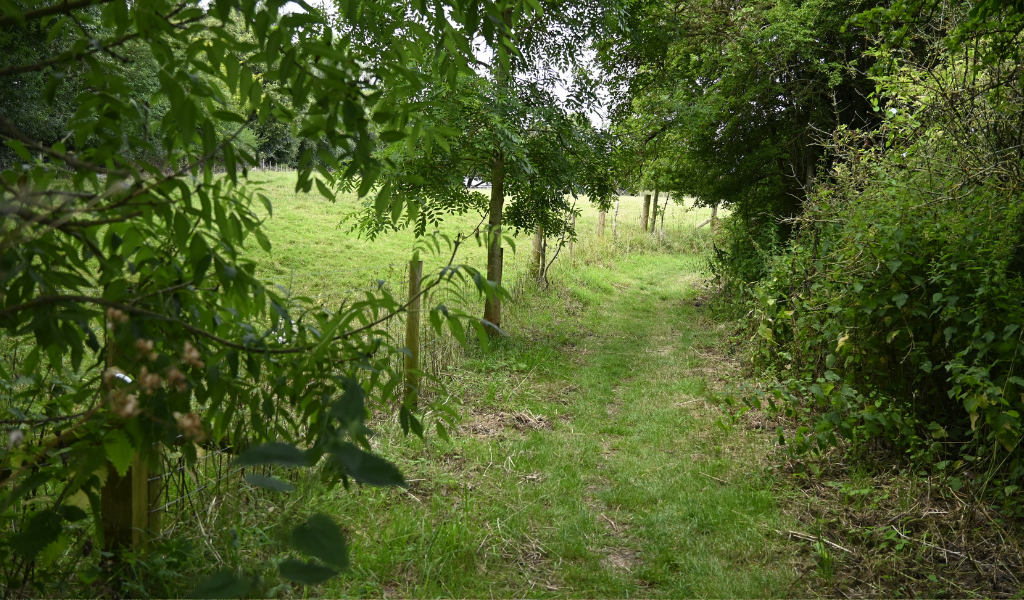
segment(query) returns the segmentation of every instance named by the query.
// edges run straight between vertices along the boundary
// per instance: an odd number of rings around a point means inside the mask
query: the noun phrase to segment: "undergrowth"
[[[775,429],[780,451],[775,461],[797,482],[796,517],[819,530],[815,574],[804,581],[816,593],[868,596],[1010,596],[1019,594],[1024,470],[1021,415],[1024,411],[1024,253],[1024,213],[1019,134],[1024,112],[1018,65],[980,64],[938,45],[926,67],[909,55],[878,53],[890,70],[877,74],[876,110],[885,116],[881,129],[866,132],[838,129],[826,143],[834,164],[820,179],[787,241],[779,242],[780,224],[735,212],[718,232],[712,264],[719,292],[715,307],[738,328],[737,346],[760,383],[738,386],[726,399],[736,424],[754,419]]]

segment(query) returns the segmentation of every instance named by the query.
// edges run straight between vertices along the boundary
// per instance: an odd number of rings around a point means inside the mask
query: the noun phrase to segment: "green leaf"
[[[330,415],[345,424],[357,422],[361,423],[365,418],[365,392],[361,384],[356,379],[347,379],[345,382],[345,389],[341,397],[332,405]]]
[[[253,230],[253,233],[256,238],[258,243],[263,250],[269,253],[272,248],[271,243],[269,240],[259,227]]]
[[[26,22],[22,8],[16,3],[11,0],[0,0],[0,9],[4,11],[4,16],[12,19],[17,22],[20,26],[25,27]]]
[[[307,556],[319,559],[325,563],[339,569],[345,569],[349,567],[347,543],[343,533],[336,523],[329,516],[322,514],[315,514],[304,523],[294,528],[291,533],[290,538],[292,547]]]
[[[404,204],[404,196],[401,194],[393,194],[391,205],[391,223],[396,225],[401,215]]]
[[[193,236],[189,249],[189,258],[193,271],[193,283],[198,284],[203,280],[212,263],[213,255],[203,235],[198,234]]]
[[[489,342],[487,333],[486,333],[484,325],[478,320],[474,320],[472,324],[476,332],[478,341],[480,344],[482,352],[486,354],[489,349],[488,341]]]
[[[318,190],[321,195],[325,198],[333,202],[336,199],[334,193],[319,179],[315,179],[315,183]]]
[[[382,187],[375,200],[374,204],[377,220],[381,219],[390,202],[391,192],[392,187],[390,181],[386,181]]]
[[[122,430],[112,430],[104,437],[103,446],[107,456],[121,477],[125,477],[135,455],[135,451],[130,441],[126,435]]]
[[[236,576],[230,571],[225,569],[214,574],[203,582],[193,590],[187,594],[187,598],[202,599],[239,598],[247,596],[250,587],[249,583]]]
[[[213,116],[223,121],[238,123],[245,123],[246,119],[242,116],[234,112],[222,110],[215,110],[211,112]]]
[[[466,346],[466,340],[464,328],[462,324],[457,317],[449,316],[448,321],[449,328],[456,339],[462,346]]]
[[[339,572],[324,566],[300,561],[292,559],[287,559],[279,565],[279,572],[283,578],[308,585],[318,585],[337,575]]]
[[[13,150],[19,157],[28,162],[31,162],[32,158],[29,152],[21,141],[12,139],[8,139],[4,143]]]
[[[28,560],[32,559],[49,544],[57,540],[63,530],[61,516],[52,510],[38,511],[28,522],[27,526],[18,534],[11,536],[8,543],[19,555]]]
[[[398,468],[383,458],[366,452],[349,442],[341,442],[329,452],[343,465],[348,475],[360,483],[381,486],[405,486],[404,478]]]
[[[254,473],[247,473],[244,478],[250,485],[274,491],[280,491],[285,492],[294,491],[295,487],[287,482],[277,478]]]
[[[906,293],[900,293],[893,296],[892,299],[895,304],[898,308],[902,308],[906,303],[909,297]]]
[[[308,466],[309,462],[305,453],[292,445],[279,442],[274,442],[253,447],[242,453],[233,463],[239,466],[253,466],[274,464],[284,466]]]
[[[437,433],[440,438],[445,441],[450,441],[450,437],[448,433],[447,429],[439,419],[435,424]]]
[[[32,375],[36,373],[40,362],[40,355],[39,346],[34,346],[25,359],[22,365],[22,372],[28,375]]]
[[[406,137],[408,133],[401,131],[394,131],[390,130],[381,132],[380,137],[381,141],[387,143],[391,143],[400,141]]]

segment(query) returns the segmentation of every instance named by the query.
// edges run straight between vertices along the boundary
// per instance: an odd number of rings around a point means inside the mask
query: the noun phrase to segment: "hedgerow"
[[[952,471],[969,467],[989,473],[978,484],[1003,496],[1013,495],[1024,473],[1019,447],[1024,406],[1024,254],[1020,134],[1024,111],[1019,78],[1006,76],[1019,67],[997,63],[981,66],[969,52],[960,56],[942,49],[942,62],[922,66],[903,56],[879,50],[879,61],[893,66],[877,79],[874,109],[884,115],[884,125],[870,133],[838,128],[827,145],[837,160],[809,198],[787,250],[771,259],[763,279],[747,288],[756,367],[779,383],[746,398],[750,404],[786,413],[800,424],[795,430],[778,436],[793,454],[819,453],[838,444],[854,452],[881,448]]]

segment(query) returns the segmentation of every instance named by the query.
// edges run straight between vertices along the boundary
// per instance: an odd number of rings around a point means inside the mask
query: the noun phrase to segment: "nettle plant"
[[[327,308],[261,283],[244,251],[248,243],[271,249],[254,206],[274,207],[247,178],[247,168],[257,163],[244,139],[271,117],[310,143],[300,158],[296,192],[316,190],[330,201],[346,181],[356,180],[360,196],[371,192],[382,166],[374,155],[378,136],[436,138],[439,132],[405,127],[416,104],[401,101],[428,83],[420,73],[404,68],[408,56],[434,56],[442,71],[468,71],[468,41],[478,34],[492,44],[502,27],[501,6],[470,0],[413,5],[385,0],[339,2],[336,15],[282,0],[98,2],[3,2],[3,42],[7,47],[36,48],[37,53],[11,52],[0,60],[0,78],[9,102],[0,107],[0,135],[6,144],[0,187],[0,408],[7,441],[0,450],[0,568],[7,587],[23,585],[43,557],[55,557],[81,536],[92,536],[108,551],[126,546],[126,540],[105,539],[101,520],[106,493],[120,481],[158,467],[161,449],[176,445],[193,464],[200,445],[212,443],[241,450],[236,465],[320,466],[330,479],[380,485],[402,485],[399,470],[371,451],[365,421],[370,404],[399,414],[407,431],[424,432],[415,394],[406,394],[391,358],[402,350],[381,326],[407,307],[384,289]],[[282,577],[308,583],[323,581],[346,565],[345,543],[338,525],[322,514],[293,529],[292,547],[310,560],[288,559],[279,565]],[[436,306],[429,319],[439,331],[446,324],[463,339],[467,316]],[[424,282],[424,291],[453,278],[475,275],[450,263]],[[58,113],[50,129],[36,127],[26,106]],[[226,575],[216,581],[221,595],[244,593],[245,582]],[[249,482],[274,489],[287,487],[274,478],[256,477]],[[501,292],[476,276],[482,293]],[[371,47],[355,43],[370,38],[389,42]]]
[[[829,181],[819,186],[788,252],[776,258],[767,278],[755,290],[757,361],[783,381],[766,395],[752,401],[797,417],[802,424],[787,442],[795,453],[826,450],[845,437],[857,451],[878,443],[945,467],[964,467],[985,456],[985,468],[1006,481],[1005,494],[1011,494],[1024,474],[1019,448],[1024,397],[1024,271],[1021,267],[1021,182],[1016,172],[1018,157],[1005,149],[1004,122],[1020,122],[1022,102],[1019,90],[1009,86],[993,95],[986,75],[966,61],[948,57],[944,68],[926,71],[904,64],[879,81],[877,109],[887,115],[882,129],[868,134],[839,129],[832,147],[843,154]]]

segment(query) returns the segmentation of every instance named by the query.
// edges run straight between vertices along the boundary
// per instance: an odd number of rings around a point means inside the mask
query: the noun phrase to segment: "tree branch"
[[[70,2],[67,0],[51,6],[25,12],[20,17],[6,16],[0,17],[0,27],[7,27],[11,25],[20,24],[26,21],[39,19],[49,16],[59,14],[68,14],[72,11],[94,5],[105,4],[115,0],[78,0]]]

